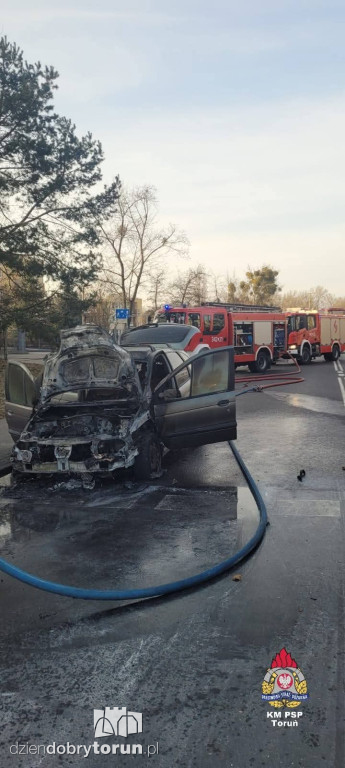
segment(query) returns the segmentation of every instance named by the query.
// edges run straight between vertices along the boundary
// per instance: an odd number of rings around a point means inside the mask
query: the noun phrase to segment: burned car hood
[[[97,399],[97,393],[102,400],[102,390],[113,391],[116,399],[122,391],[122,397],[128,397],[138,401],[138,407],[142,398],[142,393],[136,367],[127,351],[115,344],[109,335],[101,327],[90,325],[84,325],[61,331],[60,335],[61,339],[59,350],[48,356],[45,365],[41,388],[39,405],[43,404],[59,393],[85,391],[89,393],[94,391],[93,399]]]

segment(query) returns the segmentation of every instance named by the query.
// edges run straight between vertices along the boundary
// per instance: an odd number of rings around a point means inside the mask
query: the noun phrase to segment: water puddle
[[[11,489],[8,478],[1,489],[0,508],[0,549],[3,557],[12,559],[18,566],[51,580],[82,585],[91,583],[103,587],[110,582],[134,586],[139,582],[147,586],[153,583],[168,582],[203,570],[235,553],[253,536],[259,521],[258,510],[248,488],[242,486],[187,488],[179,486],[146,484],[114,485],[102,491],[91,492],[83,504],[80,491],[68,498],[57,490],[52,496],[33,483],[14,484]]]
[[[337,401],[326,398],[308,395],[293,393],[289,393],[273,392],[266,389],[265,394],[287,404],[287,405],[305,409],[315,412],[322,413],[328,415],[345,416],[345,409],[343,404]]]

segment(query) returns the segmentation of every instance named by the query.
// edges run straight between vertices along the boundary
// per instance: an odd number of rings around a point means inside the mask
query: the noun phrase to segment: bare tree
[[[290,291],[283,294],[280,299],[282,306],[284,309],[296,307],[300,307],[302,309],[323,309],[331,306],[334,302],[334,297],[322,286],[317,286],[310,289],[295,291]]]
[[[208,293],[208,282],[209,276],[205,269],[202,265],[198,265],[194,273],[192,281],[193,294],[194,294],[193,300],[198,306],[202,304],[203,301],[206,301]]]
[[[183,272],[178,273],[173,281],[170,285],[170,299],[173,304],[178,305],[186,304],[193,305],[199,305],[207,299],[208,285],[208,274],[202,264],[198,264],[195,268],[191,268]]]
[[[219,302],[228,302],[228,290],[229,278],[224,275],[220,275],[216,273],[212,272],[210,277],[211,281],[209,292],[211,295],[211,299],[218,303]]]
[[[147,300],[147,304],[152,311],[156,311],[163,302],[164,299],[168,290],[167,285],[167,270],[161,266],[149,273],[147,283],[148,287]]]
[[[170,298],[171,303],[175,305],[182,305],[187,303],[190,299],[191,271],[192,270],[188,270],[184,272],[178,272],[174,279],[169,286]]]
[[[117,303],[114,295],[109,293],[103,283],[97,287],[97,296],[94,300],[92,305],[83,314],[83,321],[89,323],[93,323],[109,330],[111,322],[114,318],[114,310]]]
[[[161,267],[163,259],[180,256],[187,253],[189,243],[185,234],[178,231],[174,225],[170,224],[162,229],[157,220],[157,201],[155,188],[147,186],[143,186],[129,191],[122,190],[117,206],[117,210],[112,221],[108,226],[103,228],[103,236],[106,249],[103,266],[103,279],[109,290],[121,295],[124,308],[129,308],[131,317],[138,294],[139,287],[144,285],[151,270]]]
[[[331,307],[331,305],[338,308],[345,308],[345,297],[343,296],[332,296],[332,301],[330,305]]]

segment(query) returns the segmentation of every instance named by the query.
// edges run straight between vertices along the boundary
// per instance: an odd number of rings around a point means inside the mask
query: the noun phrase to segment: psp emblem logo
[[[309,698],[307,691],[307,683],[301,671],[298,667],[296,662],[284,647],[276,655],[267,671],[262,684],[262,699],[269,702],[270,706],[278,708],[286,707],[293,708],[300,706],[301,702]]]
[[[143,732],[142,717],[142,713],[127,711],[126,707],[119,708],[117,707],[106,707],[102,709],[94,709],[94,722],[95,738],[114,736],[121,736],[126,737],[131,734],[137,734]]]

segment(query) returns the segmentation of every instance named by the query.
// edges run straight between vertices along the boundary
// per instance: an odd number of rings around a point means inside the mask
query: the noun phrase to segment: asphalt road
[[[98,737],[98,746],[114,743],[159,747],[157,755],[89,754],[89,766],[110,766],[137,761],[165,768],[248,768],[259,766],[318,768],[344,768],[344,519],[345,503],[344,406],[341,369],[321,361],[303,369],[306,382],[238,397],[238,446],[266,501],[270,522],[264,542],[251,558],[237,570],[242,580],[234,581],[231,573],[199,589],[174,596],[129,604],[86,603],[48,595],[0,575],[1,708],[0,767],[73,766],[83,760],[83,745],[94,744],[93,709],[124,707],[143,714],[143,732],[133,737]],[[133,484],[130,473],[89,493],[30,480],[17,488],[3,488],[0,509],[1,555],[38,575],[82,586],[104,587],[159,583],[199,571],[231,553],[248,539],[256,525],[257,513],[227,444],[223,444],[165,457],[165,475],[145,487]],[[273,725],[274,710],[261,697],[263,679],[272,659],[285,646],[306,678],[309,698],[298,707],[297,727]],[[43,754],[43,747],[65,747],[81,745],[79,754]],[[28,753],[28,746],[42,745],[39,754]],[[302,467],[307,472],[301,484],[296,477]]]

